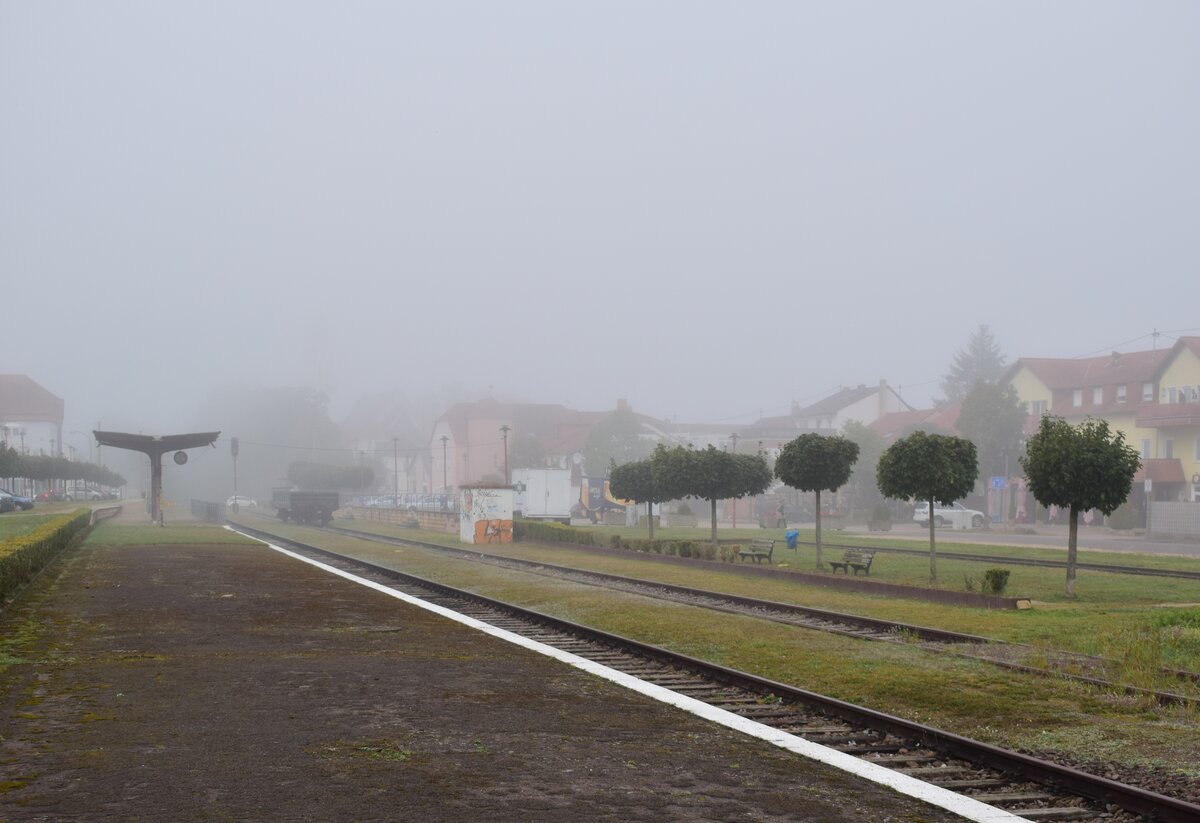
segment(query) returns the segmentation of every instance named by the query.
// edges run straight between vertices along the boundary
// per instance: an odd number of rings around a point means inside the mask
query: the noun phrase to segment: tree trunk
[[[815,493],[815,532],[816,554],[816,566],[819,570],[822,566],[821,518],[820,491],[818,488]]]
[[[717,501],[715,497],[711,501],[711,537],[714,550],[717,550],[718,546],[717,529]]]
[[[937,583],[935,528],[934,503],[932,496],[929,501],[929,514],[928,523],[930,538],[930,584]]]
[[[654,536],[653,504],[653,502],[647,502],[648,520],[649,539],[653,540]]]
[[[1073,504],[1069,511],[1069,531],[1065,596],[1070,599],[1075,599],[1075,587],[1077,552],[1078,516],[1078,510]]]

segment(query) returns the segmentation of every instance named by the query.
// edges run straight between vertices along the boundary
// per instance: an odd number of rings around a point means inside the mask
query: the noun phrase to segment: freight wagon
[[[277,510],[278,517],[284,521],[293,520],[299,523],[311,525],[326,525],[332,518],[332,514],[340,505],[339,493],[335,491],[302,491],[285,488],[272,489],[272,504]]]

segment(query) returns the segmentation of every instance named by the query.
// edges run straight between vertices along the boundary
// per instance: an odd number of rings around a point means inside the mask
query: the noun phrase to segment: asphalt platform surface
[[[0,687],[0,821],[487,821],[491,823],[559,821],[948,821],[956,816],[712,724],[556,662],[331,575],[261,546],[83,547],[68,551],[0,615],[4,641]]]

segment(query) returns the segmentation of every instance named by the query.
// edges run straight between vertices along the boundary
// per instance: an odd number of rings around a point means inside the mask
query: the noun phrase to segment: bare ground
[[[75,548],[0,615],[0,754],[0,821],[520,821],[944,821],[955,816],[719,728],[546,658],[493,639],[256,546]]]

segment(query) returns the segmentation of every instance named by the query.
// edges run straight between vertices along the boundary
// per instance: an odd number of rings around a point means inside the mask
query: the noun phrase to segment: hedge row
[[[600,536],[592,532],[557,523],[535,520],[515,519],[513,523],[513,536],[515,540],[531,540],[538,541],[571,543],[588,546],[599,546],[604,545]]]
[[[706,541],[629,538],[614,534],[605,541],[603,536],[589,530],[553,523],[523,520],[514,520],[514,539],[578,544],[588,546],[604,546],[638,552],[729,562],[736,562],[739,558],[738,552],[742,547],[738,545],[720,545],[716,547]]]
[[[91,514],[90,510],[81,510],[47,522],[28,534],[12,537],[0,542],[0,601],[6,601],[41,569],[78,534],[89,525]]]

